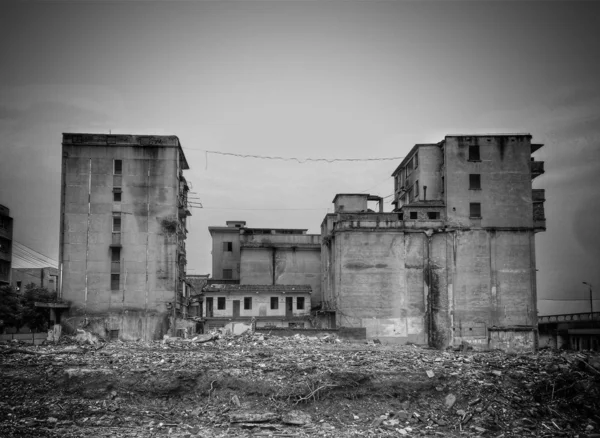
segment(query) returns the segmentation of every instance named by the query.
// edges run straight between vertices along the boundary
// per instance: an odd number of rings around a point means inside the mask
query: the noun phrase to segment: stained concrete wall
[[[104,315],[101,325],[120,332],[122,339],[154,339],[162,336],[169,325],[170,312],[166,303],[174,304],[178,278],[177,256],[178,238],[176,230],[172,225],[178,223],[178,175],[181,157],[177,147],[102,146],[71,145],[63,143],[62,208],[61,234],[62,298],[71,302],[70,315],[78,320]],[[111,244],[113,240],[112,224],[114,212],[121,212],[121,259],[117,271],[120,275],[120,290],[111,290]],[[124,161],[122,176],[113,176],[113,162],[116,158]],[[113,204],[113,187],[122,188],[122,202]]]
[[[445,174],[447,217],[449,225],[458,226],[503,227],[532,227],[532,190],[530,164],[531,147],[529,135],[519,136],[485,136],[463,137],[445,137]],[[469,206],[471,202],[481,203],[482,219],[469,219]],[[481,174],[481,190],[469,190],[469,174]],[[469,161],[469,145],[479,145],[481,161]]]
[[[240,280],[241,284],[271,285],[311,285],[313,305],[321,304],[321,284],[320,269],[321,261],[320,246],[306,248],[276,247],[262,246],[260,247],[242,247],[241,275]],[[301,236],[288,236],[292,238]]]
[[[236,280],[240,279],[241,248],[240,243],[240,232],[239,228],[233,227],[210,227],[212,239],[212,278],[218,280],[223,279],[223,270],[228,269],[232,270],[232,275],[231,279]],[[223,246],[223,242],[232,242],[232,251],[224,251]]]
[[[536,336],[521,333],[523,327],[536,327],[536,315],[534,241],[533,230],[518,231],[413,229],[404,227],[402,221],[392,221],[395,215],[389,214],[388,228],[360,227],[377,223],[352,215],[342,216],[324,240],[322,254],[324,302],[336,311],[337,325],[344,327],[366,327],[368,337],[390,342],[409,342],[427,343],[440,349],[466,341],[477,347],[488,348],[493,344],[512,349],[529,348]],[[492,334],[492,328],[503,328],[508,334]]]

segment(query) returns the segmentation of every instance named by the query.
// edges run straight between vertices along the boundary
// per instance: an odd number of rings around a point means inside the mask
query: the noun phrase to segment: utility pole
[[[592,285],[586,282],[582,282],[583,284],[588,286],[589,287],[589,291],[590,297],[589,296],[590,301],[590,305],[591,315],[593,318],[593,306],[592,289]]]

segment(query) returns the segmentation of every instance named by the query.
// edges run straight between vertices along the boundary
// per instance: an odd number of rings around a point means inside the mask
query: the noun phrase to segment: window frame
[[[428,211],[427,214],[429,220],[439,220],[441,216],[439,211]],[[433,216],[435,217],[432,217]]]
[[[233,250],[233,242],[231,241],[223,241],[222,244],[223,244],[222,249],[223,247],[223,252],[232,252]]]
[[[121,248],[119,247],[111,247],[111,262],[114,263],[120,263],[121,257]]]
[[[226,310],[226,298],[224,297],[217,297],[217,310]]]
[[[469,174],[469,190],[482,190],[481,185],[481,176],[480,172],[475,174]]]
[[[296,309],[299,310],[304,310],[305,308],[305,297],[296,297]]]
[[[113,175],[122,175],[123,173],[123,160],[121,159],[114,159],[113,162]],[[119,163],[118,167],[117,164],[117,163]]]
[[[412,212],[409,212],[409,219],[412,220],[418,220],[418,212],[414,211],[410,211]]]
[[[271,297],[270,302],[270,310],[278,310],[279,308],[279,297]]]
[[[115,233],[121,233],[122,231],[122,219],[120,214],[113,214],[112,218],[112,232]]]
[[[470,203],[469,204],[469,217],[473,219],[482,219],[481,204],[480,202],[472,202]],[[479,211],[479,215],[474,215],[474,210],[478,210]]]
[[[468,161],[475,162],[480,162],[481,160],[481,155],[480,146],[478,145],[469,145],[468,157]]]
[[[252,310],[252,297],[244,297],[244,310]]]
[[[120,290],[120,273],[111,273],[110,276],[110,288],[112,291],[116,291]]]

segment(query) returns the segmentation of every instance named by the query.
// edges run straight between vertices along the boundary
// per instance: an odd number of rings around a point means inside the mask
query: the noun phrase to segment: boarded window
[[[218,297],[217,300],[217,309],[220,310],[225,310],[226,308],[226,301],[225,297]]]
[[[305,298],[303,297],[297,297],[297,303],[296,308],[300,310],[303,309],[304,309],[305,303]]]
[[[223,251],[226,252],[231,252],[232,250],[232,242],[223,242]]]
[[[113,216],[113,232],[121,232],[121,219],[120,215],[117,215]]]
[[[114,175],[122,175],[122,160],[114,160]]]
[[[244,310],[251,310],[252,308],[252,297],[245,297],[244,300]]]
[[[471,145],[473,146],[469,146],[469,161],[481,161],[480,158],[480,149],[478,145]]]
[[[232,279],[233,277],[233,273],[232,269],[223,269],[223,279]]]
[[[435,220],[440,219],[440,213],[438,212],[429,212],[427,213],[428,219],[430,219]]]
[[[410,218],[411,220],[415,220],[418,219],[418,213],[413,211],[414,212],[410,212]]]
[[[270,307],[273,311],[274,310],[278,309],[279,306],[277,305],[279,304],[278,297],[271,297],[270,302]]]
[[[111,290],[119,290],[120,276],[120,274],[111,274],[111,278],[110,276],[111,282]]]
[[[479,203],[470,203],[470,217],[473,218],[481,218],[481,204]]]
[[[481,188],[481,174],[469,174],[469,189],[474,190],[480,190]]]

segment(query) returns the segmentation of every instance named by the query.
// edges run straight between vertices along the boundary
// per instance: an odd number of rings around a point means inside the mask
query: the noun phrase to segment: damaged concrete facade
[[[167,333],[175,335],[187,312],[188,296],[185,280],[185,260],[186,217],[190,215],[187,203],[188,185],[182,172],[189,168],[178,138],[174,136],[150,136],[65,133],[63,138],[59,267],[61,280],[59,290],[60,298],[71,303],[67,323],[73,327],[83,327],[108,338],[153,340]]]
[[[246,227],[246,221],[227,221],[225,226],[210,226],[209,231],[212,238],[212,277],[203,291],[202,314],[209,328],[224,325],[227,320],[242,321],[255,317],[257,326],[267,325],[275,327],[298,327],[302,324],[310,325],[307,319],[310,315],[311,306],[320,304],[321,280],[320,276],[321,256],[320,235],[307,234],[305,229],[254,228]],[[238,296],[241,292],[248,294],[237,298],[230,298],[231,294]],[[240,300],[244,301],[244,308],[240,308]]]
[[[323,310],[334,312],[337,326],[367,328],[367,337],[393,342],[425,343],[438,348],[460,345],[464,340],[475,347],[526,350],[535,348],[537,340],[537,307],[535,267],[535,233],[544,230],[543,190],[532,190],[532,179],[543,172],[543,163],[534,161],[530,155],[542,145],[532,144],[530,134],[446,136],[440,143],[415,145],[393,174],[395,182],[394,211],[390,213],[374,213],[367,208],[369,195],[336,195],[335,212],[326,216],[322,224],[322,272]]]

